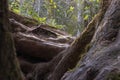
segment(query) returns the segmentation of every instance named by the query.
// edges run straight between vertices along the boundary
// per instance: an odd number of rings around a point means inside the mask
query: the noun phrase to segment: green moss
[[[107,79],[108,80],[120,80],[120,72],[119,74],[117,73],[112,73],[112,75],[111,73]]]
[[[31,24],[38,25],[40,23],[36,21],[31,19],[25,19],[24,22],[24,24]]]

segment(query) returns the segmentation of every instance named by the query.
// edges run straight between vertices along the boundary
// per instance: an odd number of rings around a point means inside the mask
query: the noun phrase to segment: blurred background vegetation
[[[50,25],[63,30],[71,34],[71,35],[76,36],[80,34],[80,33],[87,25],[96,13],[98,12],[99,8],[99,0],[9,0],[9,9],[13,11],[18,14],[23,15],[28,17],[33,18],[37,20],[41,23]]]

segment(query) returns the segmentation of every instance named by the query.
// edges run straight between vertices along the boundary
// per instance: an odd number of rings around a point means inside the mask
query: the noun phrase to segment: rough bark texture
[[[15,50],[14,46],[13,39],[10,32],[9,31],[9,27],[8,12],[8,7],[7,0],[1,0],[0,3],[0,80],[23,80],[23,77],[21,72],[20,69],[16,56]]]
[[[107,8],[103,18],[100,23],[95,33],[91,43],[92,44],[91,47],[82,60],[80,61],[79,62],[75,69],[66,73],[62,78],[61,80],[120,80],[120,47],[120,23],[119,25],[120,19],[120,1],[118,0],[112,0],[112,1],[108,8]]]

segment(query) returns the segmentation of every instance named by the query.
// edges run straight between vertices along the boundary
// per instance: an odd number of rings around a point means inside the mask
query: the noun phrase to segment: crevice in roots
[[[95,76],[96,77],[99,72],[99,71],[94,68],[90,68],[87,72],[87,76],[86,80],[94,80]]]

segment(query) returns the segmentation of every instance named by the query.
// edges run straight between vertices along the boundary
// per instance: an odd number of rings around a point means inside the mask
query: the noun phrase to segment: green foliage
[[[89,16],[90,15],[85,15],[84,18],[84,20],[88,20]]]
[[[10,9],[16,13],[20,13],[19,6],[19,2],[17,1],[9,1],[10,7]]]
[[[100,1],[98,0],[87,0],[89,1],[84,1],[84,8],[83,17],[86,22],[87,20],[87,25],[89,23],[93,16],[97,13],[99,6],[100,5],[98,5]]]
[[[99,8],[99,0],[64,0],[66,1],[62,0],[9,0],[9,3],[10,9],[19,14],[36,19],[37,20],[41,23],[48,24],[57,28],[63,29],[69,33],[73,35],[74,35],[79,32],[83,30],[83,29],[90,21],[94,15],[95,15]]]
[[[55,26],[53,27],[61,29],[65,26],[64,25],[60,25],[55,22],[55,19],[50,19],[48,23],[47,24],[51,26]]]
[[[25,0],[24,3],[20,3],[20,0],[9,0],[9,8],[14,12],[18,14],[22,14],[21,15],[29,17],[37,20],[41,23],[45,23],[46,22],[46,18],[44,17],[39,17],[39,16],[35,11],[33,8],[32,3],[33,5],[34,0]],[[28,6],[29,6],[29,7],[28,8]]]

